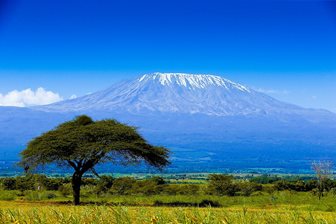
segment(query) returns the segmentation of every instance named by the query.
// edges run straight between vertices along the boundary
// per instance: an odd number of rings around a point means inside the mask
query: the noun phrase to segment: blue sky
[[[19,90],[42,87],[60,94],[65,99],[74,94],[78,96],[106,88],[119,80],[130,79],[149,72],[177,72],[217,74],[265,92],[279,99],[307,107],[322,108],[336,111],[336,1],[313,0],[223,1],[206,0],[180,1],[172,0],[168,1],[92,0],[83,1],[67,0],[48,1],[42,0],[0,0],[0,93],[5,94],[15,89]]]

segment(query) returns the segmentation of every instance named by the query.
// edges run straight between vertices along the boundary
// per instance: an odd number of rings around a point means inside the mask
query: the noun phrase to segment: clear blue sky
[[[148,72],[177,72],[218,74],[230,79],[264,91],[277,98],[308,107],[325,108],[336,112],[336,1],[308,0],[229,1],[197,0],[190,1],[176,0],[149,1],[111,0],[59,0],[55,1],[37,0],[0,0],[0,93],[5,93],[14,89],[36,88],[40,86],[59,93],[66,98],[73,94],[81,95],[105,88],[119,80],[132,78]]]

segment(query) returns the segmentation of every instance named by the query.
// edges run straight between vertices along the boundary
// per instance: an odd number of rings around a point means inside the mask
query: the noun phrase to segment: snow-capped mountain
[[[336,152],[333,147],[336,143],[336,115],[325,110],[308,109],[282,102],[248,87],[217,76],[209,75],[199,75],[176,73],[155,73],[144,75],[134,80],[121,82],[105,90],[78,98],[49,105],[30,108],[0,107],[0,149],[15,148],[17,153],[31,139],[63,122],[81,114],[86,114],[96,119],[106,119],[114,118],[124,123],[138,127],[140,131],[150,142],[170,148],[173,152],[174,167],[179,171],[192,168],[196,171],[202,171],[197,167],[202,166],[206,172],[211,164],[214,168],[223,167],[234,160],[241,165],[241,161],[250,160],[243,164],[254,163],[258,166],[275,166],[280,167],[284,164],[294,164],[286,161],[294,159],[300,164],[304,160],[323,158],[336,159]]]
[[[132,81],[119,83],[103,91],[95,93],[72,100],[62,102],[38,108],[39,110],[68,112],[83,111],[126,111],[132,113],[143,113],[152,112],[190,114],[199,114],[221,116],[251,115],[262,114],[291,114],[310,113],[310,111],[304,109],[296,106],[281,102],[264,94],[242,85],[223,78],[219,76],[209,75],[200,75],[177,73],[154,73],[144,75]]]

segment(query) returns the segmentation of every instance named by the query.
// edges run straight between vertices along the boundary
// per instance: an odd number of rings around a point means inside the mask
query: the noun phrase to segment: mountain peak
[[[158,72],[150,74],[146,74],[139,78],[138,81],[141,82],[155,81],[159,83],[164,86],[175,85],[186,87],[190,89],[204,89],[210,87],[210,86],[223,87],[227,89],[237,89],[244,92],[250,92],[250,89],[244,86],[218,76],[206,74],[198,74],[176,73],[161,73]]]
[[[119,83],[105,90],[71,100],[65,101],[50,105],[39,107],[43,110],[54,111],[121,111],[139,114],[147,114],[148,112],[190,114],[199,114],[219,116],[249,115],[296,112],[299,108],[278,101],[268,96],[236,83],[218,76],[203,74],[169,73],[154,73],[145,75],[132,81],[124,82]]]

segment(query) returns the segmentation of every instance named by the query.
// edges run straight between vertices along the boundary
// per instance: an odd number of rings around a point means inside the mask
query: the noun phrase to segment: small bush
[[[110,176],[101,176],[99,180],[97,181],[97,185],[95,187],[94,192],[99,195],[99,194],[103,193],[107,193],[111,188],[113,186],[114,178]]]
[[[119,195],[128,195],[132,193],[133,186],[136,184],[136,180],[134,178],[130,177],[121,177],[123,178],[118,178],[114,180],[111,190],[111,193]]]
[[[331,188],[330,191],[333,196],[336,196],[336,188]]]
[[[62,195],[62,196],[66,197],[72,195],[72,187],[70,183],[68,184],[63,184],[63,185],[59,187],[58,191],[59,189],[59,191]]]
[[[42,196],[43,198],[52,199],[56,198],[58,196],[54,193],[50,192],[46,192],[45,195]]]
[[[261,191],[262,189],[262,185],[247,181],[239,183],[238,187],[240,191],[240,194],[243,196],[251,196],[251,194],[257,191]]]
[[[234,183],[233,182],[233,176],[224,175],[220,174],[213,174],[209,176],[208,193],[218,195],[224,195],[233,196],[239,191],[239,187]]]
[[[13,178],[3,178],[2,181],[3,189],[6,190],[16,190],[16,180]]]

